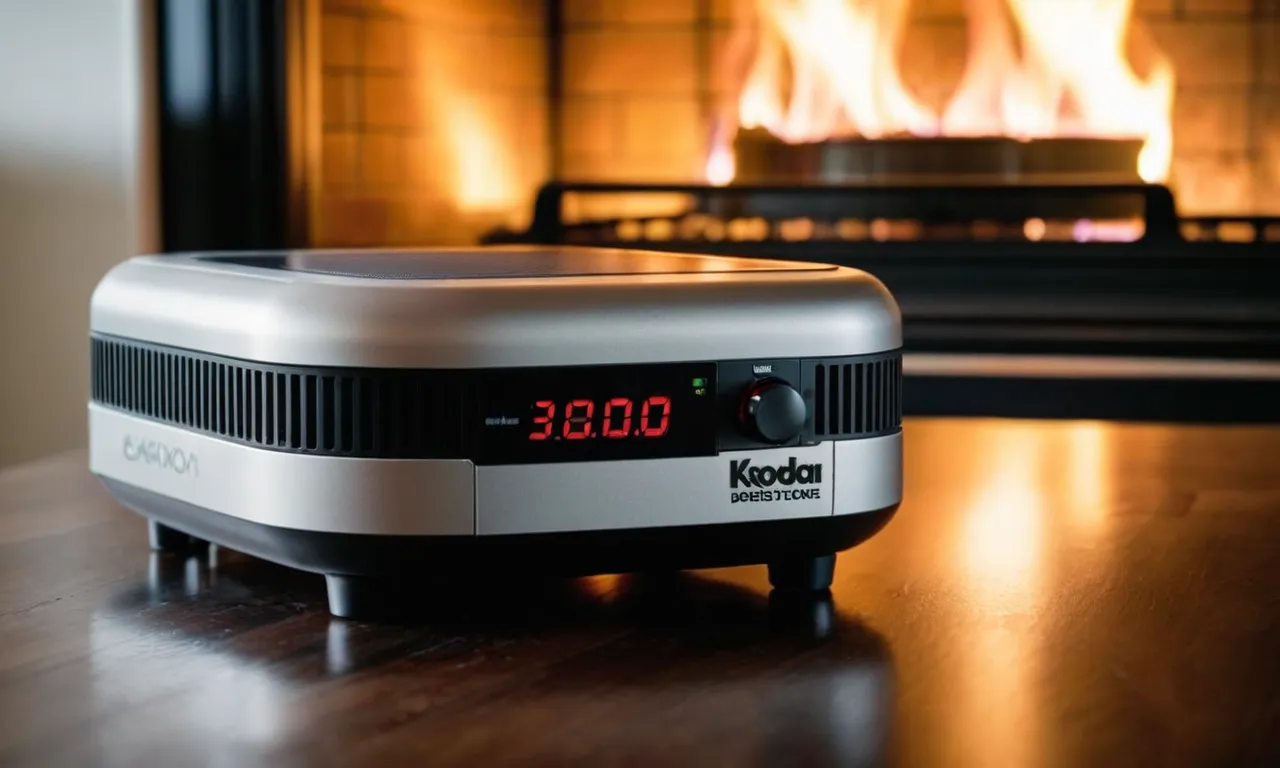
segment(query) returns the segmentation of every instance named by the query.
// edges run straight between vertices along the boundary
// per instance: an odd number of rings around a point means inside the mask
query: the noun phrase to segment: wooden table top
[[[0,765],[501,765],[505,764],[1095,766],[1277,764],[1280,742],[1280,429],[959,420],[916,421],[906,428],[906,502],[888,529],[840,558],[832,600],[769,600],[763,567],[709,571],[660,584],[611,576],[441,601],[419,625],[354,624],[328,617],[322,577],[293,572],[223,550],[201,559],[149,553],[143,520],[115,505],[88,473],[81,453],[0,472]]]

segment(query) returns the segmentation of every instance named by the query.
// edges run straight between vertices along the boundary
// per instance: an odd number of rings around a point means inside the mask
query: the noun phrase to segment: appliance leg
[[[156,551],[183,552],[209,546],[207,542],[153,520],[148,520],[148,532],[151,549]]]
[[[787,590],[820,591],[829,589],[833,582],[836,560],[835,554],[815,557],[786,559],[770,563],[768,567],[768,574],[771,585],[776,589]]]
[[[387,618],[398,614],[405,606],[397,604],[396,595],[392,594],[395,582],[390,580],[367,577],[336,574],[325,574],[329,612],[335,617],[354,620]]]

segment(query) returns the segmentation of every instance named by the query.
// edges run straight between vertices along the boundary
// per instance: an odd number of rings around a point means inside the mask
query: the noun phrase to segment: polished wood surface
[[[323,580],[220,550],[202,559],[148,553],[143,520],[115,506],[76,454],[0,472],[0,765],[21,765],[662,765],[1160,766],[1280,764],[1280,429],[939,420],[908,423],[905,503],[888,529],[841,557],[832,600],[771,600],[762,568],[728,569],[662,580],[604,577],[557,584],[512,584],[500,593],[430,597],[422,621],[395,626],[332,620],[326,612]]]

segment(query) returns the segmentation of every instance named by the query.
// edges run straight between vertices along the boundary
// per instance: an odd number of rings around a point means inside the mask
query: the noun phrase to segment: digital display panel
[[[476,437],[476,459],[482,463],[525,463],[635,459],[714,455],[717,445],[716,366],[713,362],[505,370],[488,372],[477,395],[474,425],[467,431]]]

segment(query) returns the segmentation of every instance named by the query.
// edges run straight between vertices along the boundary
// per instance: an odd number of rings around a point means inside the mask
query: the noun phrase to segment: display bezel
[[[478,465],[521,464],[677,458],[718,454],[719,411],[716,387],[716,362],[689,362],[494,369],[480,374],[472,391],[463,431],[469,438],[471,455]],[[613,439],[604,434],[603,417],[609,400],[626,399],[633,404],[631,432],[639,434],[644,402],[650,398],[669,398],[668,424],[662,436],[631,435]],[[585,434],[581,418],[566,426],[565,409],[573,401],[593,402],[591,433],[577,440],[566,436],[567,429],[575,436]],[[534,418],[548,412],[536,403],[549,400],[555,404],[557,410],[550,422],[535,424]],[[659,425],[657,401],[651,408],[653,432]],[[549,430],[547,439],[529,439],[528,435]],[[614,433],[622,426],[615,410]]]

